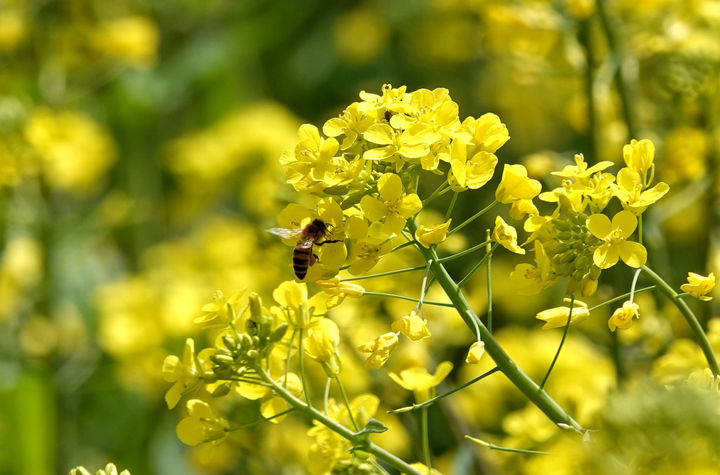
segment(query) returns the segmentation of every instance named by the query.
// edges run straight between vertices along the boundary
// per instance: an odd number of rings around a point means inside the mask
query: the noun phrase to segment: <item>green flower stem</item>
[[[249,428],[265,422],[267,422],[285,415],[296,410],[295,408],[290,408],[286,410],[276,414],[267,418],[263,418],[255,421],[227,429],[226,432],[230,432]]]
[[[614,79],[621,105],[623,117],[627,127],[629,137],[634,138],[638,135],[631,103],[629,89],[623,73],[622,62],[622,58],[618,47],[618,43],[607,12],[607,0],[595,0],[597,14],[607,43],[607,47],[615,70]]]
[[[357,276],[345,278],[340,279],[341,282],[350,281],[362,280],[391,275],[407,272],[415,271],[419,270],[423,270],[427,268],[427,264],[424,265],[406,268],[389,271],[375,274],[361,276]]]
[[[394,294],[378,292],[364,292],[363,295],[366,296],[377,296],[384,297],[393,298],[411,301],[416,302],[420,302],[420,299],[412,297],[398,295]],[[426,301],[421,302],[427,305],[431,305],[447,307],[454,307],[454,304],[446,302]]]
[[[447,186],[447,181],[442,183],[425,199],[422,202],[423,207],[424,207],[433,200],[438,197],[441,196],[451,189],[448,184]]]
[[[488,448],[494,450],[516,453],[529,454],[550,455],[551,453],[547,452],[537,451],[524,449],[520,449],[510,448],[499,446],[495,444],[490,443],[483,440],[479,439],[466,435],[465,438],[471,441]]]
[[[463,389],[500,370],[497,366],[479,376],[451,390],[427,400],[421,403],[386,411],[391,414],[411,412],[431,405],[437,401]]]
[[[421,309],[426,294],[426,290],[427,280],[430,269],[430,263],[428,263],[425,271],[421,285],[421,291],[419,299],[416,307],[416,311],[419,311]]]
[[[425,475],[420,472],[398,457],[373,443],[368,440],[365,435],[356,433],[294,396],[286,389],[273,380],[266,371],[259,367],[254,368],[263,379],[267,383],[272,387],[276,395],[282,398],[295,409],[312,419],[318,421],[328,428],[341,436],[351,442],[353,446],[358,448],[373,455],[398,471],[403,472],[409,475]]]
[[[497,242],[493,248],[489,243],[487,249],[487,263],[486,270],[487,292],[488,305],[487,314],[487,327],[489,332],[492,333],[493,324],[492,315],[493,317],[492,299],[493,295],[492,288],[492,270],[491,266],[492,262],[492,256],[494,249],[498,245]],[[487,234],[489,235],[486,237],[490,238],[488,229]]]
[[[353,414],[347,394],[342,383],[341,379],[336,375],[334,379],[337,383],[340,390],[343,401],[347,409],[349,417],[353,425],[354,430],[357,432],[360,430]]]
[[[683,315],[698,341],[698,343],[704,354],[711,370],[714,375],[720,375],[720,368],[709,340],[697,318],[687,304],[674,289],[659,276],[647,266],[642,266],[642,271],[658,288],[663,294],[673,302]]]
[[[429,473],[431,473],[431,458],[429,440],[428,413],[427,407],[423,407],[420,412],[420,426],[422,441],[422,445],[424,461]]]
[[[451,201],[445,214],[443,219],[443,223],[447,221],[451,215],[459,195],[459,192],[454,192]]]
[[[290,364],[292,353],[292,348],[298,328],[294,326],[288,347],[288,351],[286,357],[285,372],[285,376],[284,383],[286,390],[288,383],[288,375],[290,371]]]
[[[625,299],[631,296],[632,292],[628,292],[608,300],[592,307],[588,308],[588,312],[591,312],[597,309]],[[650,286],[639,289],[636,289],[633,293],[636,294],[644,292],[655,289],[656,288],[655,284]]]
[[[540,389],[544,388],[545,385],[555,365],[560,353],[563,346],[568,333],[575,301],[575,296],[571,295],[568,318],[566,323],[564,327],[564,331],[560,343],[552,361],[540,385]]]
[[[498,204],[498,201],[495,200],[490,204],[483,209],[460,224],[448,232],[448,236],[453,234],[459,231],[468,225]],[[414,229],[412,233],[414,236]]]
[[[403,248],[410,246],[414,244],[414,241],[411,240],[404,243],[400,244],[396,246],[391,249],[391,252],[394,252]]]
[[[461,288],[467,281],[484,263],[490,259],[495,249],[500,245],[496,242],[490,250],[457,284],[457,288]]]
[[[493,241],[489,240],[484,242],[452,255],[443,257],[438,260],[443,263],[463,257],[471,253],[484,248]]]
[[[307,380],[304,370],[304,355],[303,346],[304,328],[299,328],[298,346],[299,376],[302,382],[303,390],[304,395],[308,406],[312,407],[310,400],[310,395],[308,389],[306,380]]]
[[[438,259],[434,249],[427,249],[419,245],[415,245],[427,261],[433,260],[431,269],[442,287],[467,325],[472,331],[475,327],[473,320],[477,321],[482,339],[485,343],[486,352],[491,356],[499,368],[517,388],[553,421],[557,424],[564,424],[578,431],[585,431],[582,427],[556,403],[553,399],[522,371],[503,349],[484,325],[480,322],[458,286]],[[408,224],[412,233],[416,231],[416,223],[409,219]]]

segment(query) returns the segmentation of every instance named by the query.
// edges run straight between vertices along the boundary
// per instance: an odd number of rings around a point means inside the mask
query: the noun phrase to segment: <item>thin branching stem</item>
[[[394,294],[378,292],[364,292],[363,295],[366,296],[376,296],[392,298],[400,299],[410,301],[416,302],[420,302],[420,299],[412,297]],[[453,303],[447,302],[423,301],[423,304],[430,305],[446,307],[454,307]]]
[[[560,343],[552,361],[539,387],[541,391],[544,387],[556,363],[565,341],[568,333],[570,324],[572,319],[572,314],[574,306],[575,300],[575,296],[571,294],[570,303],[570,308],[568,316]]]
[[[549,452],[538,451],[525,449],[509,448],[500,446],[490,443],[483,440],[479,439],[466,435],[465,438],[471,441],[488,448],[494,450],[508,452],[525,454],[544,455],[551,455],[551,453]]]
[[[631,296],[632,292],[628,292],[603,302],[592,307],[588,308],[588,312],[591,312],[597,309],[610,305],[614,303],[625,299]],[[639,289],[636,289],[634,293],[636,294],[652,290],[656,288],[655,284],[650,286]]]
[[[441,263],[443,263],[457,259],[481,249],[485,248],[488,244],[493,241],[489,240],[471,247],[458,253],[443,257],[439,259]]]
[[[448,236],[453,234],[459,231],[493,208],[494,206],[498,204],[498,201],[493,201],[492,203],[469,218],[448,232]]]
[[[433,404],[439,400],[449,396],[487,377],[494,373],[499,371],[498,366],[473,379],[451,390],[436,396],[421,403],[388,411],[388,413],[401,413],[415,411]]]
[[[461,288],[484,263],[489,260],[495,250],[499,245],[498,243],[495,243],[489,252],[486,253],[486,254],[457,284],[458,288]]]
[[[427,265],[421,265],[423,266],[418,266],[400,269],[369,275],[348,277],[349,278],[341,278],[340,280],[341,282],[361,280],[387,276],[402,273],[414,271],[423,270],[427,268]]]

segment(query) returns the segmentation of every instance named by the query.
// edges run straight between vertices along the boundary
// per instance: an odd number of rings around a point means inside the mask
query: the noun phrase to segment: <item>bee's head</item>
[[[311,224],[317,228],[320,232],[324,233],[328,232],[331,227],[331,225],[319,219],[314,219]]]

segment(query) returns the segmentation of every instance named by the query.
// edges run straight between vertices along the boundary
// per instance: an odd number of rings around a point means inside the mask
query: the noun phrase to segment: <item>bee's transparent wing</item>
[[[278,236],[284,239],[288,239],[297,238],[302,234],[302,229],[288,228],[269,228],[265,230],[270,233]]]

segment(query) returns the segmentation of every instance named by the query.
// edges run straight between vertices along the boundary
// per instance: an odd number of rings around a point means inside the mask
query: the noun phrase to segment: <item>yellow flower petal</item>
[[[591,233],[596,237],[600,239],[604,239],[611,234],[613,228],[610,219],[606,215],[602,214],[592,214],[586,221],[586,226]]]
[[[635,215],[629,211],[623,210],[618,213],[613,217],[611,226],[615,230],[620,230],[619,236],[623,239],[626,239],[633,233],[637,226],[638,221]]]
[[[647,251],[645,247],[639,243],[626,241],[617,247],[621,258],[628,266],[636,268],[642,267],[647,262]]]

